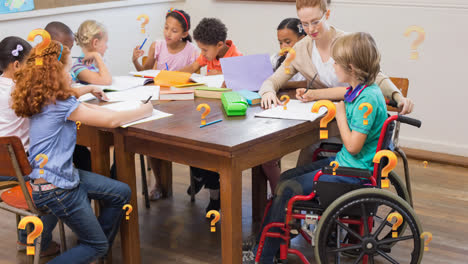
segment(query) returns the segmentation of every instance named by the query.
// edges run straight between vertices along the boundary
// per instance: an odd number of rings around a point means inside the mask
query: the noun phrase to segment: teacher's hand
[[[268,92],[264,94],[263,94],[261,102],[261,107],[266,109],[270,109],[273,106],[281,105],[281,103],[279,99],[277,98],[276,93],[272,92]]]
[[[402,95],[398,94],[395,99],[398,103],[398,107],[400,110],[400,114],[403,115],[410,114],[413,110],[414,106],[414,102],[411,99],[403,97]]]

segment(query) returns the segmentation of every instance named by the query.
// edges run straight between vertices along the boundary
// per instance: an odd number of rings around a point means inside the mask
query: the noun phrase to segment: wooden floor
[[[220,263],[220,226],[218,222],[216,233],[210,233],[210,221],[205,218],[205,208],[209,199],[207,191],[203,189],[198,195],[195,203],[190,203],[190,198],[186,193],[189,181],[189,167],[176,164],[174,168],[174,198],[153,202],[150,209],[146,209],[140,192],[140,216],[141,251],[143,263],[179,263],[183,264]],[[422,263],[467,263],[468,247],[468,169],[459,167],[429,163],[426,169],[421,161],[411,160],[410,164],[415,208],[423,227],[424,231],[432,232],[433,238],[429,245],[430,250],[425,253]],[[11,214],[1,211],[0,232],[2,238],[0,242],[0,264],[7,263],[26,263],[24,253],[16,251],[15,217]],[[244,171],[243,178],[243,226],[244,238],[252,233],[251,211],[250,207],[251,195],[251,182],[250,171]],[[294,247],[299,249],[306,254],[311,263],[315,263],[312,248],[305,243],[303,239],[297,237],[294,241]],[[282,163],[284,170],[294,167],[298,153],[296,152],[283,158]],[[113,263],[123,263],[120,259],[120,244],[118,236],[113,248]],[[67,229],[68,244],[76,243],[73,234]],[[399,175],[403,175],[401,162],[395,170]],[[295,264],[300,263],[296,258],[292,257],[290,263]],[[54,231],[54,239],[58,242],[58,230]],[[154,179],[150,177],[153,184]],[[45,263],[46,259],[40,263]]]

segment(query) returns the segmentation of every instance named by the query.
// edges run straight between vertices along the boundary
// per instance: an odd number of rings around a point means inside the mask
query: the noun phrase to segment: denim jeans
[[[275,196],[271,207],[267,214],[261,230],[268,224],[274,222],[285,222],[286,213],[285,209],[290,198],[297,195],[308,195],[312,192],[314,175],[321,169],[326,166],[336,158],[332,157],[331,158],[323,159],[307,165],[289,170],[285,172],[281,175],[280,181],[275,191]],[[266,237],[261,259],[261,264],[273,264],[273,259],[280,247],[283,240],[280,238],[276,238]],[[322,175],[319,180],[320,181],[358,184],[362,181],[358,178],[328,175]],[[269,232],[280,232],[280,228],[272,228]],[[260,239],[260,233],[258,239]]]
[[[48,262],[53,264],[64,263],[89,263],[105,255],[112,244],[119,227],[124,212],[121,207],[130,201],[131,190],[127,184],[87,171],[79,170],[80,181],[79,185],[73,189],[65,189],[57,188],[52,190],[41,192],[33,192],[33,198],[38,208],[46,212],[51,212],[65,223],[79,238],[78,245],[59,256]],[[100,201],[101,206],[100,211],[100,215],[97,219],[90,204],[90,199],[96,200]]]

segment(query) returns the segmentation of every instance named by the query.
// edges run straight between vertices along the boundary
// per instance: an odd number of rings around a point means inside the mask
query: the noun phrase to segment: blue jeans
[[[73,189],[65,189],[57,188],[52,190],[41,192],[33,192],[33,198],[37,207],[43,211],[52,213],[64,222],[79,237],[79,244],[61,255],[48,262],[52,264],[65,263],[89,263],[105,255],[112,244],[124,213],[122,207],[130,201],[131,191],[127,184],[87,171],[79,170],[80,182],[78,186]],[[97,219],[90,204],[90,199],[101,201],[100,215]]]
[[[52,232],[55,227],[57,223],[57,217],[51,214],[46,214],[48,215],[41,216],[40,218],[43,223],[43,230],[41,238],[41,250],[44,250],[48,248],[52,239]],[[27,234],[26,229],[20,229],[18,230],[19,234],[19,242],[26,244],[27,242]],[[17,177],[0,176],[0,181],[17,181]],[[23,178],[26,180],[24,181],[29,181],[29,177],[27,176]]]
[[[275,191],[275,195],[272,206],[268,212],[261,230],[268,224],[274,222],[285,222],[286,213],[285,209],[290,198],[297,195],[308,195],[312,192],[314,175],[321,169],[326,166],[336,158],[332,157],[331,158],[323,159],[304,166],[292,169],[285,172],[281,175],[280,181]],[[280,247],[283,240],[279,238],[266,237],[261,259],[261,264],[273,264],[273,259]],[[358,184],[362,182],[359,178],[356,178],[328,175],[322,175],[319,180],[329,182],[336,182]],[[280,232],[280,228],[273,228],[269,231],[276,232]],[[261,239],[259,235],[258,240]]]

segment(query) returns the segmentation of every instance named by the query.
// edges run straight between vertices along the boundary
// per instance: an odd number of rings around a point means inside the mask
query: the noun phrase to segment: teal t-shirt
[[[387,112],[385,100],[380,88],[376,83],[372,85],[367,87],[350,103],[346,102],[345,103],[348,125],[351,131],[355,131],[368,135],[360,152],[355,155],[351,155],[344,146],[341,151],[337,154],[336,159],[340,166],[358,168],[362,169],[373,170],[373,158],[375,155],[378,141],[384,121],[387,119]],[[364,102],[371,103],[373,110],[367,117],[368,124],[364,126],[364,115],[367,111],[367,107],[365,107],[361,110],[359,110],[359,106]]]

